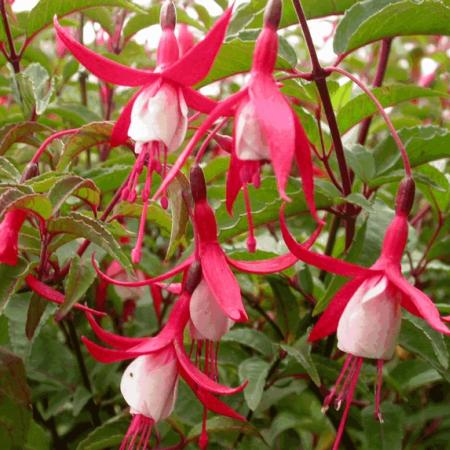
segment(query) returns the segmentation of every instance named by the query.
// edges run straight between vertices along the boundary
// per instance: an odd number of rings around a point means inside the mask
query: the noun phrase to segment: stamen
[[[256,252],[256,241],[254,233],[254,227],[252,215],[251,206],[247,185],[248,184],[243,184],[243,192],[247,216],[248,226],[248,232],[249,232],[247,240],[247,248],[250,253]]]
[[[380,423],[384,423],[384,420],[380,409],[381,399],[381,393],[383,377],[383,368],[384,362],[381,358],[377,362],[377,366],[378,372],[375,396],[375,416],[378,420]]]
[[[151,418],[144,416],[140,414],[132,415],[132,421],[122,442],[119,450],[131,450],[135,449],[138,450],[147,448],[147,445],[150,438],[152,429],[154,422]],[[135,446],[136,440],[140,436],[137,446]]]
[[[356,362],[354,371],[351,376],[351,380],[345,400],[345,407],[339,426],[334,444],[332,450],[338,450],[345,426],[349,411],[353,398],[354,393],[358,379],[363,360],[363,359],[359,357],[355,357]]]
[[[167,171],[167,161],[168,151],[167,146],[163,145],[162,144],[163,158],[162,173],[161,178],[164,179],[166,175]],[[164,189],[161,199],[161,205],[163,209],[167,209],[168,207],[168,201],[166,189]]]
[[[334,385],[331,389],[329,393],[325,398],[322,408],[322,413],[325,413],[328,409],[334,398],[345,375],[350,364],[353,360],[354,359],[353,355],[349,354],[348,354],[346,358],[343,366],[337,380]]]
[[[220,345],[220,341],[217,341],[215,346],[214,355],[214,380],[217,381],[218,381],[219,376],[218,363],[218,356]]]
[[[358,358],[354,357],[352,361],[348,370],[348,374],[345,379],[342,387],[335,401],[335,409],[338,411],[340,408],[342,403],[347,395],[349,387],[354,376],[354,375],[357,365]]]
[[[208,409],[204,408],[202,422],[202,429],[201,434],[199,438],[199,447],[201,450],[205,450],[207,448],[208,444],[208,437],[206,428],[207,416],[207,410]]]

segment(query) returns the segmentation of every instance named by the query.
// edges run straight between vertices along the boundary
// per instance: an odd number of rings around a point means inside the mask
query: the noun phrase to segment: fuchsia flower
[[[383,361],[390,359],[393,355],[400,326],[402,306],[412,314],[422,318],[434,329],[446,335],[450,335],[450,330],[443,322],[436,307],[428,297],[404,278],[401,271],[401,261],[408,237],[408,215],[412,207],[414,196],[414,181],[407,177],[401,184],[397,195],[396,214],[386,231],[380,257],[370,268],[366,268],[307,250],[296,242],[287,229],[283,208],[280,214],[280,221],[282,233],[287,246],[296,257],[305,262],[332,273],[352,278],[335,296],[311,332],[309,339],[312,342],[337,332],[338,348],[348,354],[340,376],[323,404],[326,409],[333,400],[338,407],[344,400],[346,404],[333,449],[337,449],[341,438],[361,367],[363,358],[378,359],[378,380],[376,394],[376,414],[381,421],[380,403]]]
[[[193,34],[189,28],[187,24],[181,23],[178,27],[178,39],[181,57],[182,56],[187,53],[195,44],[195,39]]]
[[[191,298],[201,279],[201,266],[196,263],[191,266],[185,278],[181,295],[172,310],[168,322],[157,336],[145,338],[132,338],[117,336],[102,329],[89,313],[87,316],[94,332],[101,340],[113,348],[102,348],[85,337],[81,338],[91,354],[100,362],[107,363],[129,359],[135,359],[124,373],[121,384],[121,390],[130,408],[133,419],[121,448],[135,448],[138,439],[141,435],[137,449],[146,445],[153,424],[165,418],[171,413],[176,396],[176,387],[180,376],[186,381],[205,408],[216,413],[240,420],[245,419],[213,395],[229,395],[242,391],[246,384],[233,388],[221,385],[215,379],[211,378],[209,370],[201,371],[190,361],[183,344],[183,331],[189,323],[189,306]]]
[[[18,260],[18,242],[20,230],[26,218],[26,213],[23,211],[18,209],[14,209],[7,212],[3,220],[0,224],[0,264],[16,265]]]
[[[277,28],[281,17],[281,0],[271,0],[266,10],[263,29],[257,40],[249,83],[244,89],[219,104],[200,127],[171,170],[154,196],[156,198],[161,194],[184,163],[196,144],[219,116],[235,114],[235,123],[230,165],[227,181],[227,195],[226,199],[227,209],[231,213],[237,195],[243,188],[249,221],[249,234],[248,245],[249,251],[254,251],[256,245],[246,184],[253,183],[257,188],[260,183],[260,169],[263,162],[271,162],[277,179],[278,189],[281,198],[289,200],[285,191],[294,156],[300,171],[305,198],[311,212],[318,222],[314,198],[313,168],[309,142],[297,116],[280,90],[273,76],[276,61],[278,46]]]
[[[152,174],[155,170],[165,177],[167,153],[176,150],[184,139],[187,128],[187,106],[202,112],[209,112],[215,107],[216,103],[200,94],[190,87],[203,79],[209,71],[221,45],[233,10],[228,9],[201,41],[180,58],[178,43],[174,33],[176,18],[175,8],[172,2],[166,2],[161,9],[161,24],[163,31],[157,54],[157,68],[153,71],[129,68],[101,56],[88,49],[72,38],[59,24],[55,17],[54,23],[58,35],[74,56],[90,71],[104,81],[124,86],[142,86],[125,107],[114,128],[111,140],[113,146],[125,143],[129,137],[135,140],[135,151],[138,156],[127,185],[122,194],[122,200],[135,201],[137,194],[138,177],[146,166],[148,173],[142,195],[143,206],[137,242],[132,254],[134,264],[140,261],[142,244],[151,186]],[[167,199],[163,198],[163,206],[167,206]]]

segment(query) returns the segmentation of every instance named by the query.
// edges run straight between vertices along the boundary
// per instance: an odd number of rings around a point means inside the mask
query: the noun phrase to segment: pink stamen
[[[248,224],[248,232],[249,232],[247,240],[247,248],[250,253],[256,252],[256,241],[254,231],[254,225],[252,216],[251,205],[248,191],[247,184],[244,184],[242,188],[244,197],[246,211]]]
[[[218,381],[219,376],[218,363],[218,355],[220,346],[220,342],[218,341],[217,341],[215,346],[214,361],[214,380],[217,381]]]
[[[151,418],[144,416],[140,414],[132,415],[132,421],[122,442],[119,450],[131,450],[135,449],[138,450],[147,448],[147,445],[150,438],[152,429],[154,422]],[[135,446],[136,440],[140,436],[137,446]]]
[[[348,354],[346,358],[343,366],[337,380],[334,385],[331,389],[329,393],[326,397],[322,408],[322,412],[325,413],[328,409],[334,398],[345,375],[350,364],[353,360],[354,359],[353,355]]]
[[[348,370],[348,374],[345,379],[342,387],[335,401],[335,409],[338,410],[340,409],[342,403],[345,399],[347,395],[349,387],[354,376],[354,375],[357,365],[358,358],[357,357],[353,357],[350,366]]]
[[[378,420],[380,423],[384,423],[384,420],[380,409],[381,399],[381,393],[383,377],[383,369],[384,361],[380,359],[377,362],[377,366],[378,372],[376,388],[375,397],[375,415]]]
[[[358,379],[363,360],[363,359],[359,357],[355,357],[355,361],[356,361],[354,370],[351,376],[351,380],[345,400],[345,407],[339,426],[334,444],[332,450],[338,450],[345,426],[349,411],[353,398],[354,393]]]
[[[202,422],[202,429],[201,434],[199,438],[199,447],[201,450],[205,450],[207,448],[208,444],[208,436],[206,428],[207,416],[207,410],[208,409],[204,408]]]

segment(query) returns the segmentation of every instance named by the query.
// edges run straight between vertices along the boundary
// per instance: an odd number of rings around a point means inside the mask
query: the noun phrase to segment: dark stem
[[[17,55],[14,44],[6,10],[5,5],[5,0],[0,0],[0,10],[4,27],[5,34],[7,39],[9,50],[8,61],[12,64],[14,71],[16,74],[20,73],[20,57]]]
[[[381,46],[379,60],[375,76],[372,84],[374,88],[375,87],[379,87],[382,85],[386,71],[392,42],[392,38],[382,40]],[[371,125],[372,117],[367,117],[362,123],[359,130],[358,138],[357,142],[362,145],[365,144],[370,126]]]
[[[85,387],[91,394],[93,393],[91,384],[87,368],[85,364],[80,345],[78,336],[74,325],[72,319],[65,320],[66,321],[71,342],[73,350],[75,354],[78,364],[83,383]],[[96,405],[91,397],[87,405],[90,412],[91,417],[93,424],[97,427],[101,425],[101,422],[97,405]]]

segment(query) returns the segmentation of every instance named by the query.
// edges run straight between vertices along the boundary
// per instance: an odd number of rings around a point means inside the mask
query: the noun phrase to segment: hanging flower
[[[314,200],[313,168],[309,142],[297,116],[280,90],[273,76],[277,56],[278,44],[277,29],[281,15],[281,0],[273,0],[267,5],[263,29],[256,42],[252,68],[248,85],[244,89],[228,98],[215,108],[195,134],[165,179],[154,197],[158,198],[184,163],[196,144],[220,115],[235,115],[235,124],[230,163],[227,179],[226,206],[231,215],[234,202],[240,190],[243,189],[248,218],[249,228],[248,250],[253,252],[256,248],[250,204],[247,188],[248,182],[259,188],[261,164],[271,162],[275,173],[280,197],[285,200],[289,200],[285,191],[293,159],[296,159],[302,180],[305,198],[310,211],[319,223]]]
[[[18,260],[18,242],[20,230],[26,218],[26,214],[24,211],[17,209],[13,209],[6,213],[3,220],[0,224],[0,264],[16,265]]]
[[[333,449],[337,449],[341,438],[361,367],[363,358],[378,359],[378,380],[376,394],[376,415],[381,420],[380,404],[383,361],[393,356],[401,321],[400,307],[404,307],[410,313],[422,318],[434,329],[446,335],[450,335],[450,330],[442,320],[435,305],[424,293],[409,283],[403,276],[401,270],[401,261],[408,237],[408,215],[412,207],[414,196],[414,181],[407,177],[401,184],[397,195],[396,214],[386,231],[380,256],[370,269],[307,250],[296,242],[287,229],[282,207],[280,214],[280,221],[283,237],[290,251],[301,260],[329,272],[353,278],[338,291],[312,330],[308,340],[312,342],[337,332],[338,348],[349,354],[340,375],[324,404],[325,408],[334,400],[338,408],[342,402],[346,404]]]
[[[202,112],[209,112],[217,104],[198,93],[190,87],[203,79],[209,71],[221,45],[231,16],[231,7],[201,41],[180,58],[178,43],[174,33],[176,22],[175,6],[169,0],[161,7],[161,20],[162,34],[157,53],[157,66],[154,72],[130,68],[119,64],[100,56],[83,46],[75,40],[60,26],[55,18],[55,27],[59,36],[75,57],[90,71],[104,81],[125,86],[142,86],[125,107],[113,130],[111,141],[113,146],[125,143],[129,137],[134,139],[137,158],[126,187],[122,193],[122,199],[133,203],[137,196],[138,179],[144,168],[147,167],[147,178],[141,194],[143,205],[137,241],[132,253],[132,261],[137,264],[141,258],[141,251],[152,183],[152,175],[156,170],[164,179],[167,165],[167,153],[176,150],[186,137],[188,106]],[[167,200],[164,195],[162,205],[167,208]]]
[[[188,271],[181,294],[172,310],[167,323],[157,336],[146,338],[129,338],[115,335],[102,329],[91,315],[87,316],[93,330],[100,339],[113,348],[102,348],[83,336],[83,342],[94,358],[101,362],[108,363],[130,359],[134,359],[122,378],[121,391],[131,408],[130,412],[134,417],[123,443],[124,448],[135,448],[130,443],[136,443],[139,437],[146,444],[153,424],[169,415],[173,407],[173,402],[176,396],[176,386],[179,375],[185,380],[207,410],[240,420],[245,419],[213,395],[229,395],[242,391],[246,383],[236,388],[230,388],[220,384],[209,376],[209,371],[203,372],[190,361],[183,344],[183,333],[190,320],[189,307],[192,294],[199,284],[201,277],[200,266],[194,263]],[[149,394],[147,403],[139,396],[147,390]],[[167,384],[159,392],[158,387],[165,376]],[[141,381],[129,380],[136,375]]]

